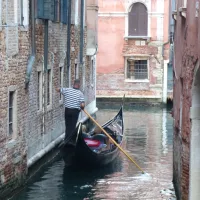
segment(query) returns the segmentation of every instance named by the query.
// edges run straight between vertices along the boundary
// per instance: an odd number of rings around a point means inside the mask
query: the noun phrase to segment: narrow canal
[[[143,175],[136,166],[132,163],[122,154],[120,156],[112,165],[97,170],[87,171],[65,168],[64,163],[60,157],[46,167],[41,172],[37,174],[31,182],[27,184],[23,190],[11,199],[14,200],[103,200],[101,199],[112,200],[146,199],[150,200],[155,199],[176,199],[173,193],[172,180],[172,158],[173,154],[172,150],[173,146],[173,120],[168,109],[164,108],[140,106],[141,107],[125,109],[124,113],[126,141],[125,148],[129,154],[139,165],[146,173]],[[114,116],[118,110],[116,109],[100,109],[97,113],[97,121],[102,124]]]

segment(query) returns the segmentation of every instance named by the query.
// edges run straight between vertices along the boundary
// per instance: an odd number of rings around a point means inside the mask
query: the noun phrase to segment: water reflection
[[[172,175],[172,119],[167,109],[141,107],[141,109],[135,108],[130,108],[124,111],[125,129],[126,140],[125,149],[129,154],[139,165],[142,169],[151,176],[142,175],[141,171],[122,154],[120,156],[116,161],[109,166],[94,170],[83,170],[75,168],[66,168],[63,161],[59,160],[53,163],[44,171],[39,174],[32,183],[29,183],[23,191],[11,199],[16,200],[45,200],[43,199],[54,200],[81,200],[118,199],[122,200],[135,199],[165,199],[170,198],[159,191],[171,187]],[[97,121],[102,124],[116,115],[117,110],[104,109],[97,112]]]

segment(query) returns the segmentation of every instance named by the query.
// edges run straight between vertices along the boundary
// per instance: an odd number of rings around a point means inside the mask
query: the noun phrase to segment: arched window
[[[147,36],[148,30],[148,16],[147,9],[145,5],[141,3],[134,3],[130,11],[129,12],[129,16],[128,14],[129,20],[129,36]]]

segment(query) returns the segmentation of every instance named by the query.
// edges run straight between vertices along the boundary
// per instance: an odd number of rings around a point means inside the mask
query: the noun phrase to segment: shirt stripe
[[[68,108],[73,108],[80,109],[80,105],[83,101],[84,103],[84,96],[82,92],[78,89],[70,88],[61,88],[60,93],[61,91],[61,93],[64,97],[64,106]]]

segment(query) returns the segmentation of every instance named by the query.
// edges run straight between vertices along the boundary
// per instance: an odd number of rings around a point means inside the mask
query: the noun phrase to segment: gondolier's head
[[[80,80],[79,79],[75,79],[74,82],[73,88],[74,86],[74,88],[78,88],[79,90],[80,86]]]

